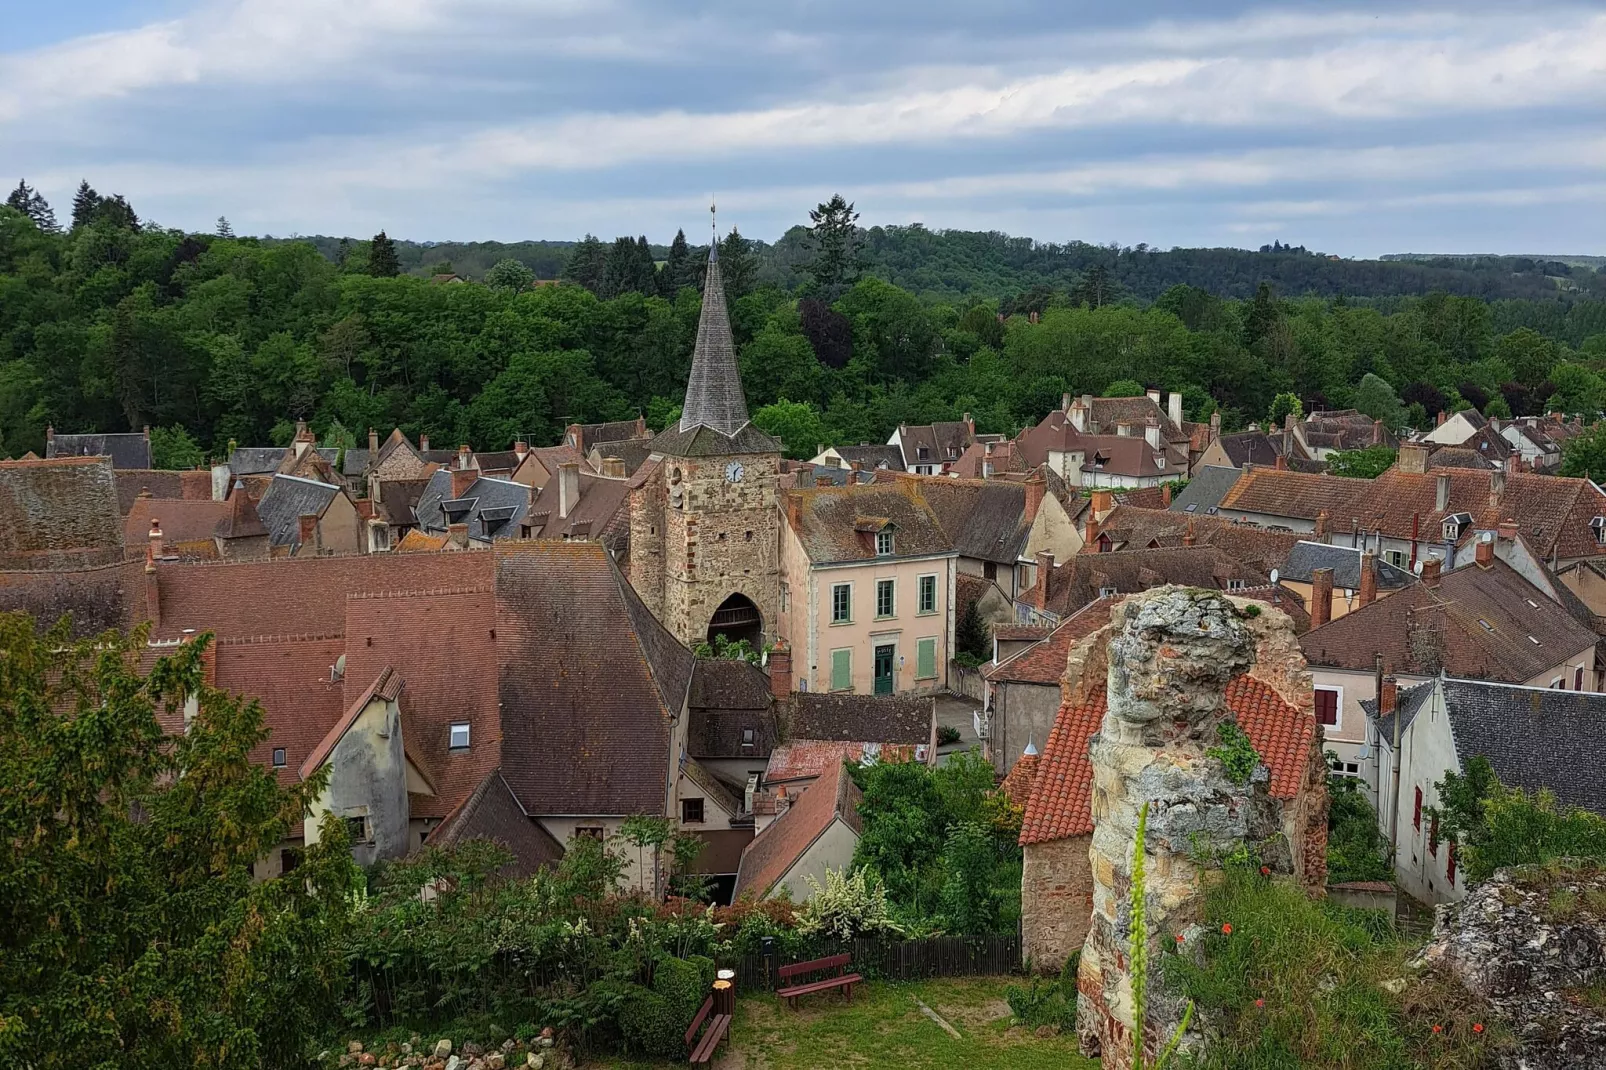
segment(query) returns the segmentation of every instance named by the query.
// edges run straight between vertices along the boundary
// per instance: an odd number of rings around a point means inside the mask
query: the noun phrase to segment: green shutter
[[[852,688],[851,649],[845,648],[831,651],[831,681],[830,686],[832,690],[847,690]]]
[[[927,679],[937,676],[936,659],[936,638],[920,638],[917,643],[917,678]]]

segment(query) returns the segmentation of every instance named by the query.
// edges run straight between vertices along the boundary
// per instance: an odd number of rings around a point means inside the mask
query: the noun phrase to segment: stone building
[[[718,634],[759,643],[775,638],[780,599],[777,492],[782,444],[750,423],[728,319],[716,247],[710,250],[701,315],[682,418],[652,439],[649,457],[634,474],[630,500],[629,579],[641,598],[677,639],[692,646]]]

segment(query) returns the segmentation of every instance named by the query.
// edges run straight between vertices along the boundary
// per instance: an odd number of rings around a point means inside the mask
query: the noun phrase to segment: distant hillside
[[[1102,266],[1116,286],[1114,294],[1150,301],[1174,285],[1187,284],[1227,298],[1249,298],[1264,280],[1285,296],[1393,297],[1440,292],[1491,299],[1544,299],[1583,292],[1606,293],[1606,277],[1589,266],[1606,258],[1450,257],[1391,255],[1380,260],[1348,260],[1278,243],[1258,250],[1223,248],[1174,249],[1124,248],[1079,242],[1049,243],[993,232],[935,230],[915,225],[868,229],[862,254],[866,272],[928,298],[1000,298],[1041,290],[1064,291],[1077,284],[1088,270]],[[509,257],[527,264],[538,278],[559,278],[575,241],[420,243],[395,240],[403,272],[425,276],[443,261],[465,278],[479,279],[498,261]],[[774,243],[754,242],[757,281],[790,290],[802,285],[809,256],[806,228],[796,227]],[[365,254],[367,240],[312,235],[304,238],[332,260],[339,259],[343,240],[352,252]],[[653,255],[662,261],[668,248],[654,244]]]
[[[1450,261],[1472,263],[1483,263],[1496,262],[1517,264],[1558,263],[1573,268],[1585,268],[1597,271],[1606,266],[1606,256],[1566,254],[1444,254],[1422,253],[1395,253],[1382,255],[1381,259],[1387,261],[1411,260],[1428,262],[1439,261]]]

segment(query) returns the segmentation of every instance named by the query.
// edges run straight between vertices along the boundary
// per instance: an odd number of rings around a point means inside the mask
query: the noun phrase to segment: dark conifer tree
[[[73,200],[72,217],[72,226],[75,228],[86,225],[94,219],[101,200],[100,195],[82,179]]]
[[[669,249],[664,267],[658,272],[659,292],[666,298],[673,300],[681,287],[693,284],[693,278],[690,268],[690,251],[683,229],[678,231]]]
[[[48,233],[59,233],[60,227],[53,210],[42,194],[35,191],[30,199],[29,206],[27,213],[41,231]]]
[[[637,238],[637,274],[634,288],[646,296],[658,294],[658,283],[657,279],[658,267],[649,242],[644,234]]]
[[[861,237],[856,224],[858,217],[851,202],[847,202],[839,193],[809,212],[812,224],[808,243],[813,256],[806,269],[812,277],[816,293],[826,302],[833,302],[858,279],[862,266],[859,251]]]
[[[371,243],[368,273],[374,277],[397,277],[401,272],[399,260],[393,240],[383,230],[374,236]]]
[[[607,270],[608,250],[595,235],[587,233],[573,249],[561,277],[582,286],[595,293],[601,295]]]
[[[131,206],[122,195],[116,194],[109,197],[99,199],[93,212],[93,221],[106,221],[117,227],[136,231],[140,229],[140,220]]]
[[[733,228],[725,239],[721,240],[719,246],[719,257],[727,301],[730,303],[754,290],[757,267],[756,260],[751,251],[751,242],[740,235],[739,230]]]
[[[7,206],[26,214],[34,192],[27,184],[25,180],[19,180],[18,186],[11,192],[6,201]]]
[[[216,234],[219,238],[230,239],[234,238],[235,236],[231,225],[225,216],[220,216],[217,221],[216,228]]]

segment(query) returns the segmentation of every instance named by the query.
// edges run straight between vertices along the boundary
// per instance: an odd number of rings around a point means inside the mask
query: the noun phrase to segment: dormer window
[[[917,458],[921,460],[929,459],[930,452],[928,447],[922,446],[917,447]]]
[[[1443,537],[1445,541],[1450,542],[1458,541],[1465,526],[1471,523],[1472,517],[1466,513],[1458,513],[1443,519]]]
[[[890,527],[877,533],[875,537],[876,541],[876,555],[881,556],[891,556],[894,552],[894,534]]]
[[[1166,459],[1163,455],[1155,454],[1155,461],[1156,467],[1162,469],[1166,467]]]
[[[1606,544],[1606,516],[1597,516],[1591,520],[1591,526],[1598,544]]]

